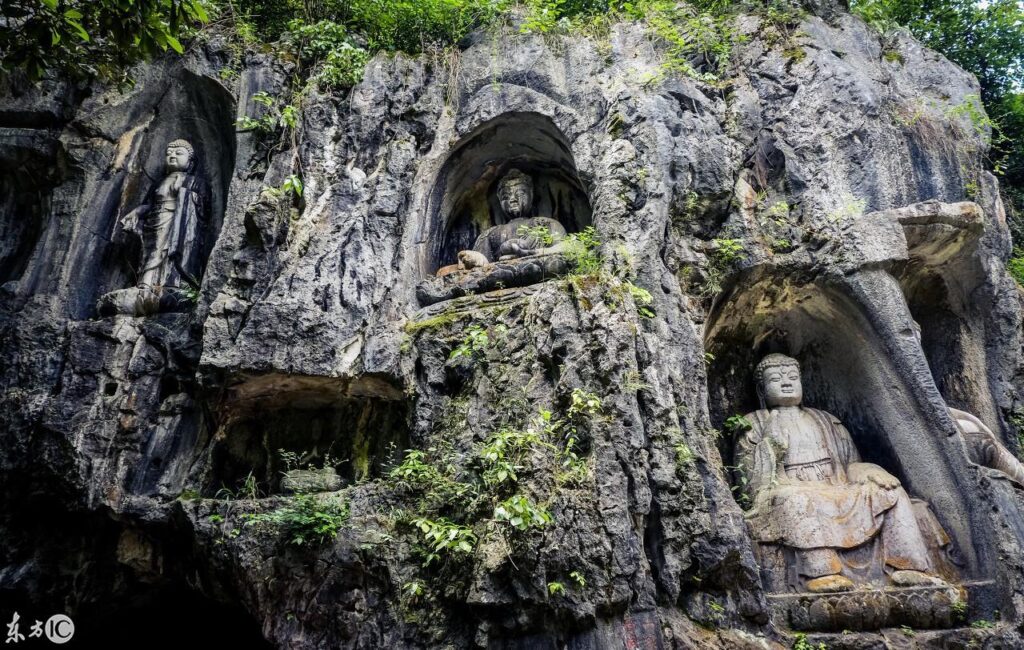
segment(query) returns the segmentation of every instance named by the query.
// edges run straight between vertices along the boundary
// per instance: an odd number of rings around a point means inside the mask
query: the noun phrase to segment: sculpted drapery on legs
[[[877,540],[891,581],[898,586],[936,583],[937,578],[932,577],[927,545],[920,530],[910,498],[897,479],[876,464],[863,463],[849,433],[838,419],[823,411],[802,406],[802,389],[799,364],[794,358],[772,353],[759,363],[755,374],[764,408],[747,415],[752,428],[740,435],[736,445],[736,464],[747,478],[746,490],[752,506],[747,515],[754,537],[759,543],[780,545],[794,551],[798,573],[808,591],[842,591],[854,588],[854,581],[844,573],[843,553]]]

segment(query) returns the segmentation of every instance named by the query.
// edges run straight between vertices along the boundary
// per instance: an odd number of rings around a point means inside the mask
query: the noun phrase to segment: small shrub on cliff
[[[1024,248],[1014,248],[1013,256],[1007,261],[1007,268],[1009,272],[1014,279],[1020,286],[1024,287]]]
[[[796,633],[794,636],[794,643],[791,650],[827,650],[827,646],[823,643],[815,645],[808,641],[806,633]]]
[[[333,540],[349,518],[349,505],[333,496],[321,497],[315,494],[300,494],[289,499],[285,505],[269,513],[246,515],[247,525],[268,524],[286,537],[287,543],[298,546],[323,544]]]
[[[551,497],[540,499],[521,483],[527,476],[541,480],[541,485],[569,486],[590,476],[586,462],[576,452],[578,428],[584,420],[601,412],[601,401],[597,396],[578,388],[573,391],[565,418],[557,418],[550,411],[542,410],[525,429],[502,429],[492,434],[476,448],[474,457],[467,464],[454,449],[409,450],[401,464],[392,469],[389,475],[398,494],[416,499],[414,516],[401,512],[393,517],[396,523],[410,526],[418,535],[425,566],[437,564],[448,578],[466,575],[465,565],[481,538],[500,539],[505,545],[555,521],[549,508]],[[529,486],[536,491],[536,482]]]
[[[289,23],[289,30],[282,37],[282,43],[291,48],[303,64],[311,68],[319,68],[313,78],[321,88],[340,90],[354,86],[361,81],[369,56],[368,51],[352,42],[348,29],[344,25],[328,20],[323,20],[310,24],[305,23],[301,20],[294,20]]]
[[[469,327],[462,342],[453,349],[449,356],[451,360],[462,358],[471,359],[477,359],[482,358],[488,347],[490,342],[489,336],[486,328],[477,325]]]

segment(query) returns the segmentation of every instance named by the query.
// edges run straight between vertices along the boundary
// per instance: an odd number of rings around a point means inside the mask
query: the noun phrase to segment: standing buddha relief
[[[167,145],[165,157],[165,175],[153,191],[152,200],[128,212],[116,224],[113,240],[140,252],[135,287],[113,291],[99,298],[98,308],[101,314],[113,313],[140,316],[166,311],[175,311],[188,303],[187,295],[198,290],[202,264],[201,255],[202,224],[205,220],[203,197],[199,180],[194,173],[196,151],[186,140],[175,140]]]
[[[756,543],[782,550],[792,589],[817,593],[850,591],[859,583],[883,581],[896,588],[945,584],[937,575],[930,553],[938,524],[922,526],[922,517],[898,479],[878,465],[863,462],[848,431],[836,417],[823,411],[803,406],[800,367],[796,359],[780,354],[769,354],[756,366],[755,377],[762,408],[745,416],[752,426],[736,440],[735,465],[747,476],[746,495],[752,507],[746,514]]]

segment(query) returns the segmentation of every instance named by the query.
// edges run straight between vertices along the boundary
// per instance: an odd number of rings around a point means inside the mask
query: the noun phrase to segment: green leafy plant
[[[517,230],[517,234],[523,237],[528,237],[545,246],[550,246],[554,243],[554,239],[550,229],[545,226],[520,226]]]
[[[952,612],[955,620],[961,622],[966,620],[968,609],[966,601],[962,600],[957,600],[952,606]]]
[[[180,54],[185,51],[181,39],[191,34],[195,28],[208,21],[212,2],[204,0],[31,0],[5,0],[3,7],[4,20],[0,22],[0,49],[4,69],[21,69],[33,80],[41,79],[49,70],[75,78],[98,78],[123,81],[128,68],[135,63],[170,50]]]
[[[425,584],[419,580],[413,580],[402,585],[402,593],[412,602],[416,602],[425,592]]]
[[[740,260],[744,257],[744,250],[740,240],[734,239],[712,239],[713,249],[713,257],[716,262],[723,266],[728,266]]]
[[[549,595],[553,596],[557,595],[561,595],[565,593],[565,588],[563,584],[559,582],[547,582],[547,588]]]
[[[349,518],[349,507],[347,502],[338,500],[334,495],[325,497],[315,494],[300,494],[289,498],[284,505],[269,513],[242,515],[248,526],[263,524],[271,526],[282,534],[289,544],[300,546],[320,545],[333,540]]]
[[[584,276],[598,274],[601,269],[601,260],[597,252],[601,242],[594,227],[589,226],[580,232],[569,234],[566,239],[566,250],[570,258],[573,268],[573,273]]]
[[[690,466],[696,457],[688,444],[684,441],[679,441],[674,447],[676,464],[678,469],[684,469]]]
[[[432,520],[423,517],[415,519],[411,522],[420,530],[431,551],[424,563],[428,565],[440,559],[442,555],[449,552],[471,554],[476,546],[478,540],[471,528],[454,523],[446,519]]]
[[[283,103],[280,99],[262,91],[256,93],[251,96],[253,102],[268,109],[260,117],[244,116],[236,120],[236,128],[243,132],[252,132],[264,136],[276,133],[278,129],[293,129],[297,126],[299,113],[298,109],[295,105]]]
[[[748,431],[753,427],[752,423],[743,416],[739,414],[736,414],[726,419],[723,426],[727,432],[734,436],[740,433]]]
[[[524,531],[531,528],[545,526],[553,521],[552,515],[545,509],[540,507],[523,494],[516,494],[497,505],[494,510],[493,517],[495,521],[504,522],[519,530]]]
[[[1007,262],[1007,268],[1010,274],[1019,285],[1024,287],[1024,249],[1020,248],[1014,248],[1012,257]]]
[[[490,343],[490,338],[486,328],[478,325],[473,325],[468,328],[464,337],[461,343],[453,349],[449,355],[449,359],[457,359],[462,358],[479,360],[483,358]]]
[[[301,197],[304,190],[304,186],[302,181],[297,175],[293,174],[285,178],[281,185],[277,187],[264,187],[261,193],[275,199],[282,197],[291,195],[297,198]]]
[[[201,297],[201,292],[199,288],[190,284],[187,284],[179,289],[185,300],[196,305]]]
[[[367,51],[359,47],[346,43],[328,53],[316,78],[322,88],[337,90],[353,87],[361,81],[370,56]]]
[[[256,477],[254,471],[250,471],[237,488],[233,489],[227,487],[223,487],[215,493],[215,498],[228,501],[237,500],[254,500],[260,498],[262,494]]]
[[[649,291],[630,282],[625,282],[624,284],[635,302],[638,314],[645,318],[653,318],[656,314],[650,307],[653,302],[653,297]]]
[[[792,650],[827,650],[826,644],[822,643],[815,645],[808,641],[806,633],[794,633],[794,642],[792,646]]]
[[[587,583],[585,578],[581,572],[577,571],[571,571],[570,574],[570,578],[575,581],[579,588],[585,588]]]

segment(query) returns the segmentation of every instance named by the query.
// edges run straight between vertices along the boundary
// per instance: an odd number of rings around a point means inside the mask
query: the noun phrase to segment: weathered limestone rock
[[[208,620],[279,647],[637,647],[788,648],[797,615],[777,607],[722,459],[733,457],[732,441],[712,434],[732,416],[758,408],[751,375],[758,358],[781,350],[801,358],[810,403],[840,418],[861,455],[929,505],[913,508],[929,554],[959,575],[969,593],[963,622],[1002,619],[996,627],[919,632],[921,647],[975,642],[1019,646],[1024,597],[1024,506],[1019,489],[971,460],[951,408],[976,415],[1003,447],[1016,453],[1024,383],[1021,297],[1003,265],[1011,247],[995,179],[981,169],[986,142],[956,109],[979,94],[976,80],[903,34],[886,42],[836,2],[809,2],[813,12],[788,36],[755,16],[744,16],[727,87],[664,74],[662,48],[638,25],[615,25],[604,38],[491,31],[469,38],[457,58],[378,56],[350,94],[308,94],[297,139],[284,145],[234,128],[236,118],[262,111],[253,94],[283,95],[294,70],[265,53],[235,51],[216,39],[193,46],[187,56],[138,67],[131,90],[53,82],[35,90],[11,87],[0,102],[0,183],[33,189],[0,203],[0,534],[0,609],[68,609],[89,639],[131,621]],[[208,194],[208,254],[195,304],[186,312],[99,317],[98,298],[139,283],[112,237],[120,216],[143,204],[171,140],[192,142]],[[434,275],[475,243],[500,208],[491,189],[512,166],[534,178],[536,215],[554,219],[572,233],[594,226],[605,272],[566,280],[562,254],[527,256]],[[573,478],[541,451],[526,456],[514,488],[433,508],[415,485],[390,473],[412,448],[453,482],[478,477],[481,449],[497,432],[525,432],[543,414],[571,425],[581,469]],[[338,458],[348,519],[333,542],[294,549],[280,532],[246,524],[243,515],[284,508],[274,455],[287,445]],[[805,625],[809,633],[859,615],[862,634],[820,635],[833,647],[884,647],[905,606],[927,611],[932,625],[962,625],[944,586],[882,609],[885,589],[794,597],[827,615]],[[472,550],[425,566],[420,518],[464,523],[478,539]],[[551,522],[522,531],[495,520],[491,498],[522,497],[550,514]],[[300,169],[305,188],[302,199],[264,192]],[[579,414],[580,391],[600,401],[599,413]],[[550,444],[565,454],[565,431]]]

